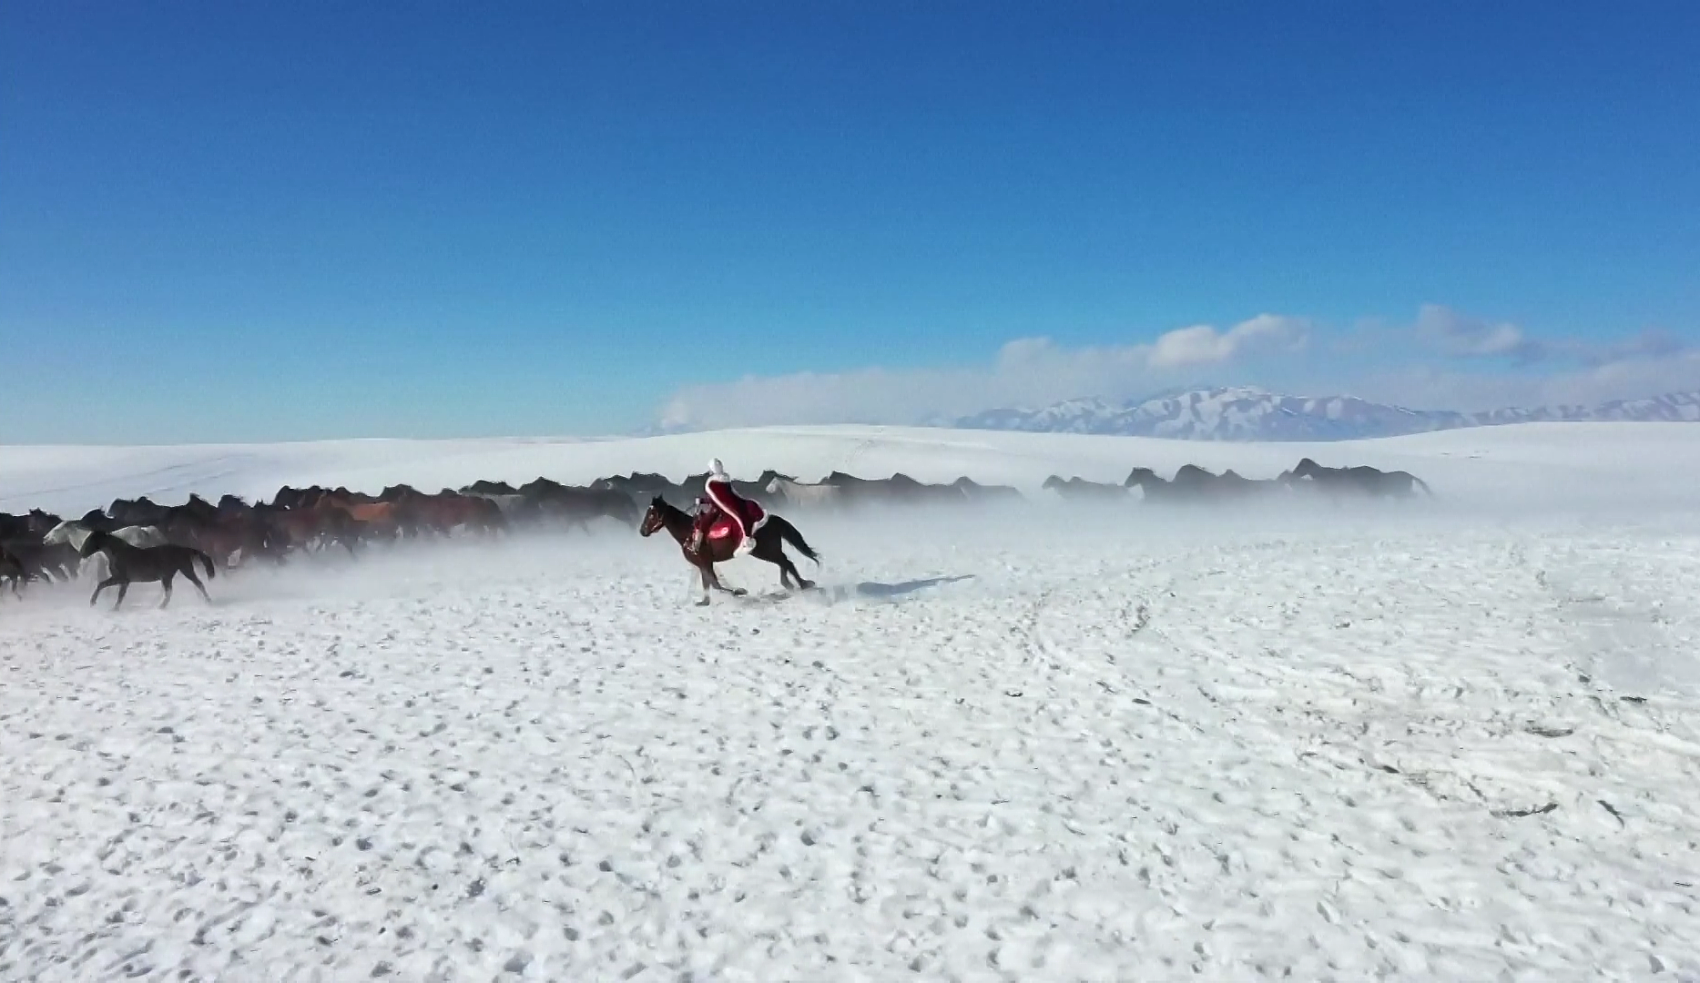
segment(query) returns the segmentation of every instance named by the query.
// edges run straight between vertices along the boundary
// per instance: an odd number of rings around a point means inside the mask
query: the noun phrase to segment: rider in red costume
[[[758,510],[751,509],[751,504],[734,491],[732,483],[719,458],[710,461],[708,477],[705,482],[706,501],[699,500],[700,508],[693,528],[692,549],[700,553],[705,545],[707,535],[714,522],[722,516],[731,519],[736,526],[741,542],[734,555],[746,555],[756,546],[749,517]]]

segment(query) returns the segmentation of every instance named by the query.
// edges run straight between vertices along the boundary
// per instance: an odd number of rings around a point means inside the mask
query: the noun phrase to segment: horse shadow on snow
[[[857,584],[854,589],[854,594],[860,597],[880,599],[889,599],[906,596],[920,591],[945,585],[973,579],[973,574],[959,576],[939,577],[915,580],[892,584],[869,581]]]
[[[850,586],[834,586],[822,585],[815,591],[800,593],[788,592],[752,594],[738,599],[747,604],[772,605],[793,598],[817,597],[820,603],[832,604],[853,599],[889,601],[909,596],[922,591],[975,578],[973,574],[956,576],[927,578],[896,583],[866,581]]]

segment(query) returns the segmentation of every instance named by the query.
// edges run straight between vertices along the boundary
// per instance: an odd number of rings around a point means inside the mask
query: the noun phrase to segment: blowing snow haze
[[[1275,394],[1251,386],[1197,390],[1120,403],[1098,399],[1071,400],[1040,409],[1003,409],[987,411],[949,421],[952,426],[967,429],[1162,437],[1193,440],[1293,441],[1354,439],[1526,422],[1700,422],[1700,391],[1635,400],[1615,400],[1593,406],[1553,406],[1472,412],[1420,410],[1377,403],[1351,396],[1312,397]]]

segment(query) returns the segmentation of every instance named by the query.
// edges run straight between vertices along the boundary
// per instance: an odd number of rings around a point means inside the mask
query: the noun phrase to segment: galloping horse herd
[[[193,494],[184,505],[163,506],[146,499],[123,500],[69,520],[36,509],[21,515],[0,513],[0,585],[22,599],[27,582],[71,582],[91,568],[99,575],[92,605],[106,586],[119,587],[118,607],[132,582],[160,582],[169,604],[172,580],[181,573],[205,596],[206,592],[194,570],[198,562],[207,575],[260,561],[282,564],[293,554],[343,549],[352,557],[371,544],[462,535],[495,536],[522,531],[584,529],[602,517],[633,527],[651,502],[698,500],[706,475],[694,475],[677,484],[657,473],[602,478],[587,486],[567,486],[542,477],[521,486],[485,481],[431,495],[401,484],[371,495],[335,487],[282,488],[268,504],[225,495],[215,504]],[[1404,471],[1384,472],[1368,467],[1324,468],[1307,458],[1292,470],[1268,480],[1245,479],[1230,470],[1218,475],[1189,464],[1166,481],[1147,468],[1135,468],[1120,486],[1052,475],[1043,486],[1068,499],[1104,500],[1129,497],[1136,486],[1147,504],[1210,503],[1267,495],[1319,494],[1328,497],[1406,497],[1428,485]],[[805,483],[773,470],[753,482],[735,481],[735,491],[769,509],[827,510],[883,505],[1019,502],[1024,498],[1014,487],[981,485],[965,477],[948,484],[926,484],[900,473],[886,479],[866,479],[835,471],[817,483]]]

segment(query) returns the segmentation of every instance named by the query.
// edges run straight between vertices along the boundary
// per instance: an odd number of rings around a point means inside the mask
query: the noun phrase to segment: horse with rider
[[[704,595],[699,604],[708,604],[707,591],[711,588],[742,596],[745,591],[721,586],[713,565],[744,555],[779,566],[782,586],[809,590],[815,584],[803,578],[782,548],[788,544],[816,563],[819,557],[792,524],[779,515],[770,514],[757,503],[738,495],[720,459],[711,460],[702,498],[698,498],[694,517],[655,495],[639,530],[644,537],[664,529],[678,542],[686,560],[700,571]]]
[[[703,495],[696,500],[696,514],[688,550],[701,554],[710,538],[733,540],[737,545],[733,551],[734,556],[749,555],[756,547],[755,535],[766,524],[768,517],[761,505],[738,494],[720,459],[714,458],[710,462]]]

